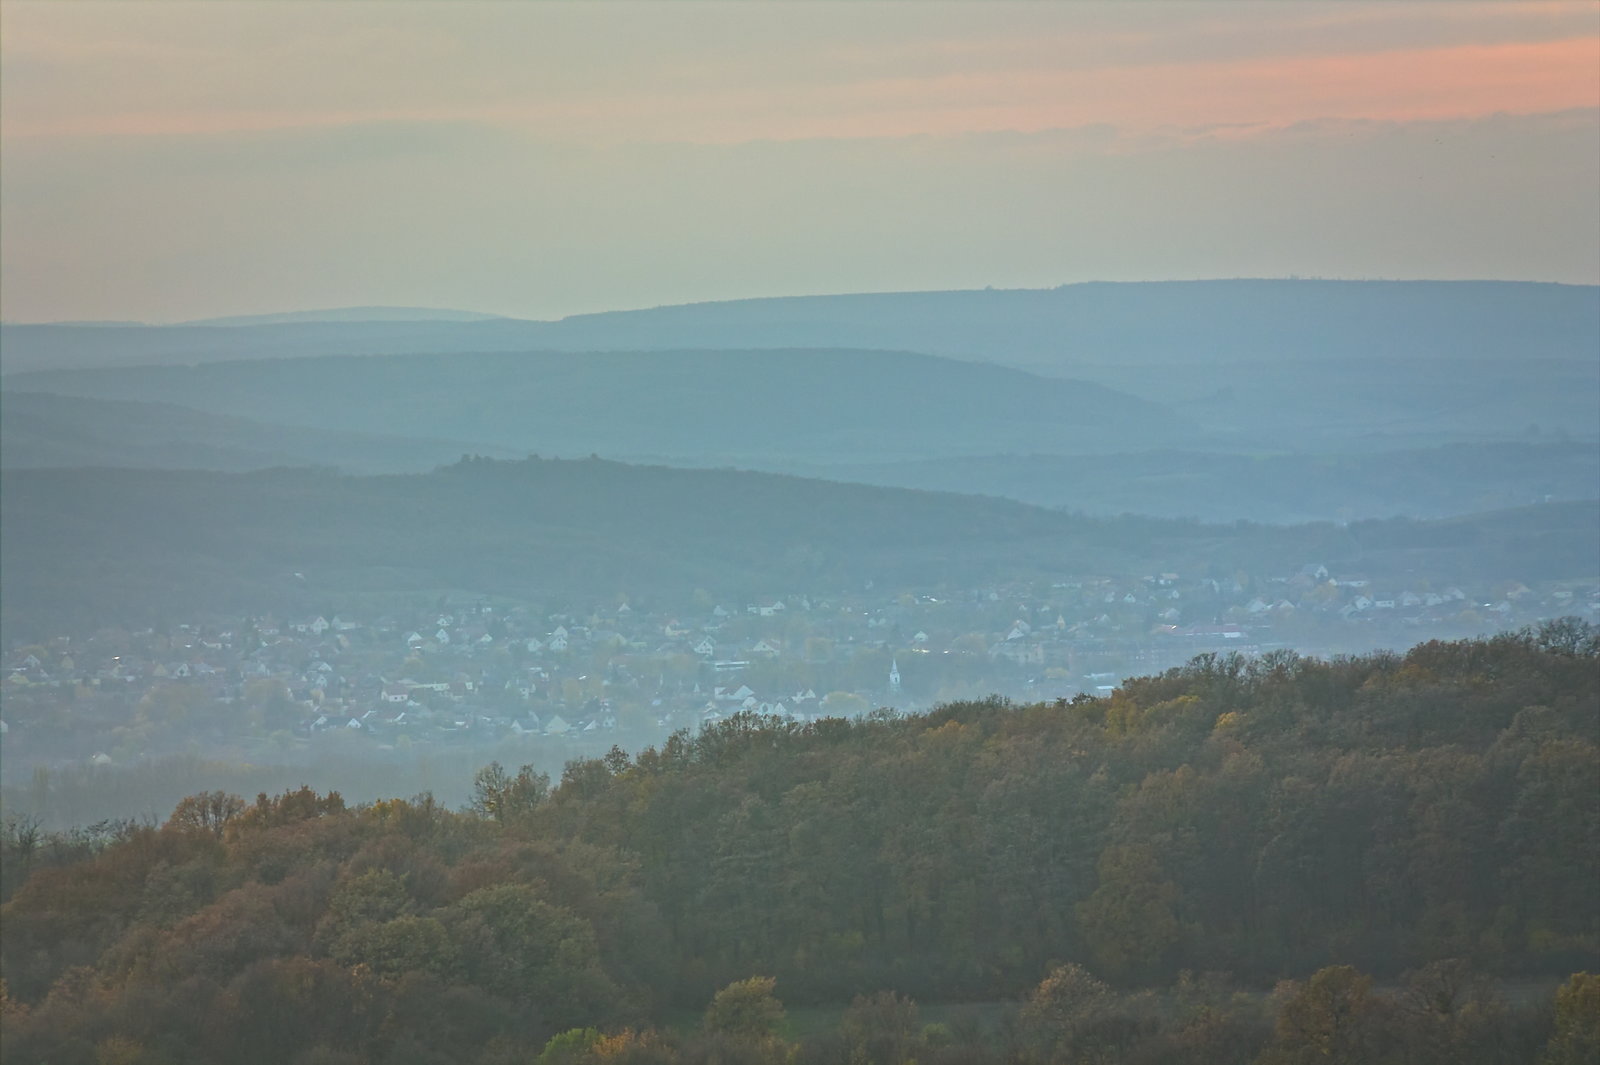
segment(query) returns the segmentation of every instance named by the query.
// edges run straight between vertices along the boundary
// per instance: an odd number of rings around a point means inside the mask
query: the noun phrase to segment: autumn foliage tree
[[[305,788],[244,803],[220,792],[184,800],[165,825],[109,824],[58,835],[3,821],[2,1050],[7,1061],[150,1061],[501,1062],[534,1060],[558,1033],[593,1028],[612,1061],[665,1062],[914,1057],[920,1062],[1115,1061],[1225,1062],[1382,1061],[1419,1065],[1592,1056],[1595,977],[1575,978],[1548,1019],[1493,994],[1495,978],[1554,979],[1599,965],[1600,671],[1588,629],[1569,627],[1344,659],[1212,656],[1123,684],[1115,698],[1017,706],[998,700],[949,704],[927,714],[781,724],[745,714],[644,751],[573,762],[554,786],[530,771],[484,770],[472,808],[452,812],[425,795],[360,806]],[[1012,1022],[918,1033],[913,1002],[1015,1002]],[[839,1029],[793,1050],[775,987],[789,1003],[848,1009]],[[1191,974],[1222,969],[1244,989],[1293,978],[1276,999],[1236,998]],[[669,1032],[666,1020],[706,1009],[698,1031]],[[1171,987],[1174,1006],[1161,1010],[1140,987]]]

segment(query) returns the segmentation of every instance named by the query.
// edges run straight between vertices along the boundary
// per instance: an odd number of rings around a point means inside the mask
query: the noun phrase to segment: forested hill
[[[1420,282],[1233,279],[1204,281],[1071,284],[1052,289],[892,293],[741,300],[572,317],[555,324],[565,331],[631,347],[648,336],[654,344],[886,346],[1037,367],[1106,362],[1124,365],[1200,364],[1259,360],[1269,362],[1359,359],[1585,358],[1600,347],[1600,287],[1508,282]]]
[[[684,597],[696,589],[737,597],[882,588],[963,589],[1018,579],[1145,575],[1163,570],[1284,573],[1309,560],[1449,584],[1487,573],[1523,581],[1592,577],[1600,546],[1600,503],[1554,504],[1434,522],[1389,521],[1287,527],[1223,526],[1139,518],[1093,519],[993,499],[823,482],[767,474],[531,459],[520,461],[467,460],[425,475],[351,477],[300,468],[239,474],[126,470],[13,470],[0,474],[0,596],[6,622],[43,637],[85,623],[149,624],[197,608],[241,614],[329,609],[330,599],[450,591],[529,597],[573,594]]]
[[[1241,280],[1074,284],[1052,289],[890,293],[755,299],[574,316],[558,321],[301,321],[219,326],[0,325],[6,371],[308,355],[493,351],[831,347],[912,350],[1035,367],[1080,363],[1160,364],[1335,359],[1589,359],[1600,346],[1600,287],[1517,282]]]
[[[0,393],[0,463],[9,468],[96,466],[171,469],[248,470],[290,466],[329,466],[365,473],[417,472],[445,465],[467,452],[491,452],[503,457],[518,457],[526,452],[495,451],[480,443],[435,440],[415,435],[384,435],[269,424],[228,415],[210,414],[169,403],[87,398],[10,390]]]
[[[15,375],[6,379],[7,391],[47,392],[94,399],[172,403],[208,413],[316,429],[469,441],[528,454],[761,458],[864,461],[1017,451],[1103,451],[1177,441],[1194,427],[1168,407],[1091,383],[1035,376],[1013,369],[901,352],[851,350],[703,351],[479,354],[314,358]]]
[[[422,797],[348,809],[340,797],[304,791],[247,802],[218,793],[185,800],[161,829],[131,824],[53,840],[6,830],[3,1049],[7,1061],[454,1063],[655,1063],[1040,1065],[1059,1062],[1447,1065],[1590,1061],[1600,980],[1575,977],[1550,1011],[1511,1008],[1495,979],[1558,980],[1600,962],[1600,640],[1591,626],[1562,621],[1535,632],[1330,662],[1281,653],[1257,660],[1207,657],[1100,697],[1050,705],[953,704],[924,716],[784,725],[745,715],[642,752],[570,763],[560,781],[491,767],[478,775],[473,809],[455,814]],[[1013,1002],[953,1025],[919,1025],[915,1000]],[[842,1005],[862,993],[835,1025],[796,1034],[778,1002]]]
[[[1240,519],[1286,523],[1402,516],[1429,518],[1514,507],[1538,501],[1591,499],[1600,489],[1600,448],[1592,444],[1522,442],[1448,446],[1374,453],[1245,455],[1168,450],[1092,457],[991,455],[885,464],[858,464],[808,467],[799,463],[784,471],[828,479],[951,492],[978,491],[1034,504],[1102,514],[1138,514],[1228,523]]]

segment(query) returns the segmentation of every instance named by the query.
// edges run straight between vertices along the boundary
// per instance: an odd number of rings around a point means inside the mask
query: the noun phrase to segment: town
[[[179,752],[292,765],[320,751],[398,761],[432,749],[497,750],[512,744],[547,765],[621,745],[632,750],[743,712],[800,723],[827,717],[857,717],[882,707],[907,712],[992,693],[1028,703],[1110,693],[1125,675],[1164,670],[1204,653],[1256,654],[1285,647],[1328,656],[1510,629],[1565,615],[1600,620],[1600,587],[1590,581],[1394,587],[1311,562],[1288,574],[1199,578],[1166,572],[1133,579],[1090,577],[944,592],[862,590],[825,599],[792,594],[721,603],[703,591],[671,609],[620,602],[546,613],[534,604],[460,595],[370,616],[345,611],[307,617],[191,618],[134,632],[112,627],[6,649],[0,736],[9,770],[76,764],[121,765]]]

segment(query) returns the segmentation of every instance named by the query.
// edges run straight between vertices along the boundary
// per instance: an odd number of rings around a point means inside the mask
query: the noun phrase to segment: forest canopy
[[[452,812],[425,796],[350,808],[336,793],[191,797],[162,825],[113,825],[50,837],[12,818],[4,838],[4,1054],[8,1061],[290,1062],[761,1061],[1073,1061],[1466,1061],[1591,1060],[1595,977],[1572,977],[1549,1008],[1515,1009],[1501,989],[1530,981],[1552,987],[1600,959],[1600,634],[1571,619],[1520,633],[1326,662],[1281,651],[1253,659],[1205,655],[1164,674],[1127,681],[1109,697],[1022,706],[997,700],[943,706],[927,714],[781,725],[746,714],[645,751],[570,763],[559,781],[491,765],[478,775],[472,808]],[[930,1020],[950,1003],[994,1003],[988,1013]],[[802,1013],[834,1009],[825,1031],[799,1031]]]

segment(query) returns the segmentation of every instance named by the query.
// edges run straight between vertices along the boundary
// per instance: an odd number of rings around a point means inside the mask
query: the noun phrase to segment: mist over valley
[[[1593,2],[792,3],[136,4],[5,2],[0,27],[0,1060],[25,1065],[1584,1065],[1600,1063],[1600,100]]]

